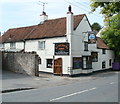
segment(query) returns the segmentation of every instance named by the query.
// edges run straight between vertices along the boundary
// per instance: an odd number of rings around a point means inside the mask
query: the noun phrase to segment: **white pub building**
[[[97,37],[92,31],[90,24],[86,15],[84,14],[77,15],[73,15],[73,13],[71,9],[71,6],[69,6],[67,14],[67,16],[62,18],[52,19],[49,20],[48,17],[44,11],[42,15],[40,15],[41,19],[41,20],[40,24],[32,26],[27,27],[23,27],[10,29],[1,36],[1,40],[0,47],[1,50],[10,51],[20,51],[22,50],[26,52],[29,52],[36,51],[40,58],[39,68],[39,71],[44,72],[63,75],[72,75],[84,73],[90,73],[94,71],[103,70],[108,69],[112,67],[112,63],[114,60],[114,52],[111,50],[109,48],[104,42],[101,38]]]

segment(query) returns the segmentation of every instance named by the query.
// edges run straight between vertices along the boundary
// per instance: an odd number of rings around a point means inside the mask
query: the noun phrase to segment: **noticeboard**
[[[53,54],[58,55],[69,55],[69,43],[55,43],[55,53]]]

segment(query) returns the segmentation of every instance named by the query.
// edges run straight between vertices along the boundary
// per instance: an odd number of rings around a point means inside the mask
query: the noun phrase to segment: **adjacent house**
[[[112,49],[111,51],[107,45],[106,45],[102,39],[96,36],[92,30],[88,19],[86,15],[84,14],[77,15],[73,15],[72,9],[70,5],[67,12],[67,16],[62,18],[52,19],[49,20],[48,17],[44,11],[42,15],[40,15],[42,20],[41,20],[40,24],[32,26],[27,27],[23,27],[10,29],[6,32],[4,34],[0,39],[1,41],[1,45],[0,43],[1,50],[10,51],[22,51],[29,52],[36,51],[40,58],[41,58],[39,64],[39,71],[43,72],[47,72],[55,74],[64,74],[69,75],[85,73],[90,73],[94,71],[108,69],[112,67],[112,63],[114,60],[114,53]]]

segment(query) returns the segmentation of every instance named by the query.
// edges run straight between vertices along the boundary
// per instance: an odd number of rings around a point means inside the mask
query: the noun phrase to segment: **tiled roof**
[[[25,27],[10,29],[5,33],[4,34],[2,37],[2,42],[12,42],[19,41],[27,39],[36,39],[45,38],[56,37],[65,36],[66,30],[66,17],[62,18],[47,20],[42,24],[35,25],[33,26]],[[86,14],[82,14],[80,15],[75,15],[74,18],[74,30],[75,30],[85,15]]]
[[[63,18],[53,19],[45,21],[43,24],[40,24],[32,26],[17,28],[10,29],[1,36],[3,37],[0,37],[0,42],[12,42],[25,40],[34,39],[48,38],[53,37],[58,37],[65,36],[66,30],[66,17]],[[80,15],[75,15],[74,18],[74,30],[75,30],[85,15],[86,14],[82,14]],[[97,46],[98,48],[102,48],[109,49],[109,48],[104,42],[101,38],[97,37]]]
[[[105,49],[110,49],[101,38],[97,37],[97,48],[99,48],[102,49],[100,48]]]

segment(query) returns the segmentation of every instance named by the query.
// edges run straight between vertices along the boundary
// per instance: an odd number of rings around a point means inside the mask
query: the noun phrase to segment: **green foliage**
[[[120,11],[120,1],[118,2],[97,2],[101,0],[91,0],[91,6],[90,4],[91,8],[92,13],[93,12],[98,8],[100,7],[101,8],[101,12],[99,12],[107,17],[110,17],[114,15],[114,14],[118,14]]]
[[[98,8],[99,8],[102,10],[99,12],[105,16],[105,19],[104,19],[107,23],[106,29],[105,27],[104,30],[101,34],[102,34],[102,37],[110,48],[114,49],[116,53],[116,56],[119,60],[120,58],[120,1],[116,0],[113,0],[113,2],[98,2],[101,0],[90,0],[91,2],[91,11],[93,12]],[[118,2],[114,2],[116,1],[117,1]]]
[[[120,56],[120,14],[116,15],[112,17],[110,17],[112,18],[108,20],[109,27],[108,25],[102,33],[101,32],[102,36],[102,37],[105,41],[109,47],[115,50],[117,56]]]
[[[93,31],[94,30],[97,31],[98,33],[101,28],[100,24],[96,22],[94,23],[93,23],[91,27]]]

